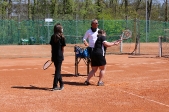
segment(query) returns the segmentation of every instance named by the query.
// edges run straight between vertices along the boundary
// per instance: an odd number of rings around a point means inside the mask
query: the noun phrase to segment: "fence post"
[[[162,36],[159,36],[159,57],[162,57]]]
[[[123,43],[122,36],[121,34],[120,38],[122,41],[120,43],[120,53],[124,52],[123,51]]]

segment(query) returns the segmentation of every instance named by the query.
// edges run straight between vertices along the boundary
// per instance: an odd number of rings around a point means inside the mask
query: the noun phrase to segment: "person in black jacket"
[[[64,60],[64,54],[63,56],[64,51],[64,48],[66,45],[65,39],[63,33],[63,29],[60,23],[59,23],[55,25],[54,28],[54,33],[51,37],[50,43],[51,47],[51,51],[52,55],[51,60],[54,62],[55,70],[54,78],[53,82],[53,86],[52,90],[61,90],[65,87],[64,86],[62,79],[61,72],[62,61]],[[58,81],[60,84],[60,89],[58,86]]]

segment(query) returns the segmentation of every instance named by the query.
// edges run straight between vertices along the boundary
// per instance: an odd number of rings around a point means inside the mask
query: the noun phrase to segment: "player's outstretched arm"
[[[106,47],[110,47],[116,45],[118,45],[121,41],[109,42],[105,41],[107,42],[103,42],[103,45]]]

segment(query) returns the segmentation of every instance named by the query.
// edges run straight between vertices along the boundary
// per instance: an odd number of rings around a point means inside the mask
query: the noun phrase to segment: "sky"
[[[156,0],[162,4],[164,3],[164,0]]]

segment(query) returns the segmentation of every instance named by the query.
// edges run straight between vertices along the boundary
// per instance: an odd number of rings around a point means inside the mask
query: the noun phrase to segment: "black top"
[[[98,36],[97,41],[96,39],[95,45],[93,49],[93,53],[98,54],[103,54],[104,57],[106,50],[106,48],[103,44],[104,41],[106,41],[106,37],[104,36]]]
[[[52,54],[52,61],[63,61],[64,59],[62,48],[62,47],[66,46],[66,43],[64,38],[57,38],[59,39],[56,43],[54,40],[55,36],[53,35],[52,34],[50,42],[51,48],[52,52],[51,50]]]

